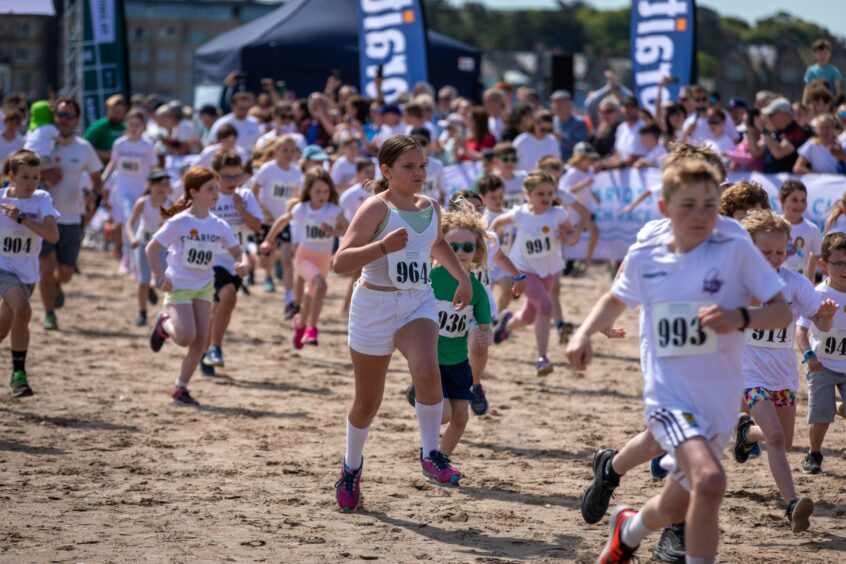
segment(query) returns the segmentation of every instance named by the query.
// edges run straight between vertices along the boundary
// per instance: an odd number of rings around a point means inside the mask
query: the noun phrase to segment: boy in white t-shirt
[[[240,156],[234,151],[223,151],[216,155],[213,162],[214,171],[219,174],[220,190],[217,201],[210,209],[210,213],[225,221],[231,229],[246,260],[248,257],[246,250],[249,236],[260,229],[262,212],[251,191],[241,186],[245,176]],[[236,270],[236,260],[229,254],[221,253],[216,256],[213,267],[214,277],[214,301],[209,336],[208,349],[200,364],[203,375],[209,376],[214,374],[214,367],[223,367],[222,341],[237,303],[237,294],[242,285],[243,280]]]
[[[817,264],[821,252],[822,234],[819,228],[812,222],[803,216],[807,208],[807,189],[800,180],[790,179],[784,182],[779,191],[779,201],[782,207],[784,217],[791,225],[791,237],[787,249],[788,257],[784,265],[788,269],[805,275],[814,283]]]
[[[641,146],[645,152],[643,156],[639,157],[632,165],[635,168],[661,168],[663,164],[663,160],[667,153],[666,147],[660,142],[661,130],[658,125],[653,122],[647,124],[640,128],[639,133]]]
[[[803,317],[797,322],[798,328],[796,338],[800,350],[804,350],[804,361],[808,366],[808,416],[810,448],[803,465],[803,473],[816,474],[821,472],[823,457],[821,450],[826,433],[836,414],[846,418],[846,312],[839,307],[830,330],[824,333],[818,326],[811,326],[811,320]],[[838,304],[846,304],[846,233],[831,233],[825,237],[822,244],[819,266],[828,277],[815,288],[821,298],[832,300]],[[841,401],[839,405],[836,400],[836,390],[840,391]]]
[[[493,174],[499,177],[504,184],[503,207],[506,209],[517,207],[525,203],[525,198],[523,190],[523,182],[528,173],[517,169],[518,156],[515,147],[509,142],[499,142],[494,148],[494,163]]]
[[[767,443],[767,457],[772,475],[787,507],[786,515],[793,532],[797,533],[809,529],[809,517],[814,511],[813,501],[807,497],[797,497],[796,490],[786,452],[792,446],[795,426],[796,394],[799,388],[798,368],[793,344],[796,325],[792,323],[781,329],[761,330],[753,328],[746,330],[746,345],[743,351],[744,405],[749,414],[741,413],[735,434],[734,455],[738,463],[745,463],[754,445],[761,440]],[[784,294],[795,317],[810,319],[821,332],[831,330],[833,317],[840,306],[830,299],[822,300],[805,276],[780,267],[787,257],[786,250],[790,234],[790,224],[770,210],[752,211],[743,222],[755,245],[780,276],[785,284]]]
[[[29,299],[39,278],[39,257],[42,239],[55,244],[59,236],[56,221],[59,214],[54,208],[49,193],[39,189],[41,169],[41,161],[33,151],[18,150],[8,158],[10,184],[0,190],[0,298],[3,304],[0,310],[0,324],[4,329],[0,330],[0,342],[9,334],[13,368],[10,386],[13,397],[31,396],[33,392],[28,382],[25,364],[29,343],[29,332],[28,325],[32,315]]]
[[[748,239],[726,236],[714,232],[719,201],[719,172],[701,160],[686,160],[665,169],[660,210],[671,219],[671,232],[630,248],[611,291],[602,297],[571,339],[566,352],[575,369],[584,370],[592,359],[591,334],[607,331],[627,306],[642,305],[640,320],[645,412],[649,433],[668,454],[662,463],[672,476],[667,485],[638,512],[621,505],[612,514],[609,539],[598,562],[627,562],[650,532],[686,518],[686,545],[688,562],[714,562],[719,538],[718,515],[727,480],[719,460],[736,421],[737,400],[742,394],[741,361],[743,334],[737,330],[752,326],[764,329],[784,327],[791,322],[791,312],[781,293],[783,283]],[[752,297],[768,307],[746,308]]]
[[[331,169],[331,176],[339,193],[341,193],[356,182],[355,167],[355,162],[360,153],[361,142],[358,138],[352,137],[347,137],[340,145],[341,154],[333,163]]]
[[[553,115],[547,110],[542,110],[534,116],[533,131],[520,134],[514,139],[513,144],[517,152],[518,160],[517,169],[529,172],[535,169],[539,160],[546,156],[552,156],[560,158],[560,149],[557,141],[553,133]]]

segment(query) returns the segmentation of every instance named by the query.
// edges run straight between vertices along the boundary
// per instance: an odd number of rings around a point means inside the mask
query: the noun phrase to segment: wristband
[[[749,326],[750,322],[750,315],[748,309],[745,307],[740,307],[739,310],[742,316],[742,325],[738,331],[743,331]]]
[[[17,223],[20,224],[26,219],[27,219],[27,215],[23,212],[20,212],[16,220]]]
[[[814,350],[812,349],[807,349],[803,354],[803,359],[800,363],[805,364],[811,359],[816,358],[816,354]]]
[[[514,282],[518,282],[522,281],[526,279],[526,274],[524,273],[522,273],[515,277],[512,277],[512,281]]]
[[[380,240],[379,244],[380,248],[381,251],[383,255],[387,255],[388,253],[383,240]]]

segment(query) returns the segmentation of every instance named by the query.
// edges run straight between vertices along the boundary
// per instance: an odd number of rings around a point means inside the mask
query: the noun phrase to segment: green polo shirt
[[[125,124],[123,120],[117,123],[110,122],[107,117],[102,117],[91,124],[85,132],[83,136],[95,149],[105,151],[111,150],[113,144],[125,131]]]
[[[458,285],[458,281],[452,277],[444,266],[438,266],[431,270],[430,277],[436,299],[440,302],[449,302],[450,306],[443,306],[448,311],[439,311],[439,326],[440,334],[438,342],[438,360],[440,365],[454,365],[468,360],[468,338],[469,330],[467,322],[471,316],[478,325],[489,325],[491,321],[490,305],[487,293],[484,286],[473,275],[469,276],[474,294],[469,305],[461,312],[451,312],[451,303]],[[452,337],[444,336],[444,332],[453,334],[460,333],[462,328],[466,329],[463,335]]]

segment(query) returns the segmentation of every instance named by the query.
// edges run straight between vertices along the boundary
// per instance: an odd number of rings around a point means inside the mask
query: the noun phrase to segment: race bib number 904
[[[183,265],[188,268],[195,269],[206,270],[211,268],[215,259],[215,245],[207,241],[198,241],[191,239],[186,239],[183,245],[182,256]]]
[[[708,302],[665,302],[654,304],[652,308],[652,328],[655,347],[659,358],[665,358],[715,353],[717,349],[717,335],[713,330],[702,327],[698,317],[699,308],[709,306]]]
[[[0,255],[8,257],[29,257],[34,256],[38,251],[34,235],[26,229],[3,229],[0,233]]]
[[[430,270],[429,254],[417,251],[411,251],[402,250],[387,254],[389,266],[389,274],[394,287],[400,289],[420,289],[430,284],[429,274]]]

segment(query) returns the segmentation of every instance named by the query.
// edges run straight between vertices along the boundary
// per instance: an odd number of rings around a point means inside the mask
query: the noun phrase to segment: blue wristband
[[[523,280],[526,278],[526,274],[524,273],[522,273],[515,277],[512,277],[513,282],[518,282]]]
[[[815,351],[812,349],[808,349],[803,353],[803,357],[802,364],[806,364],[809,360],[816,357]]]

